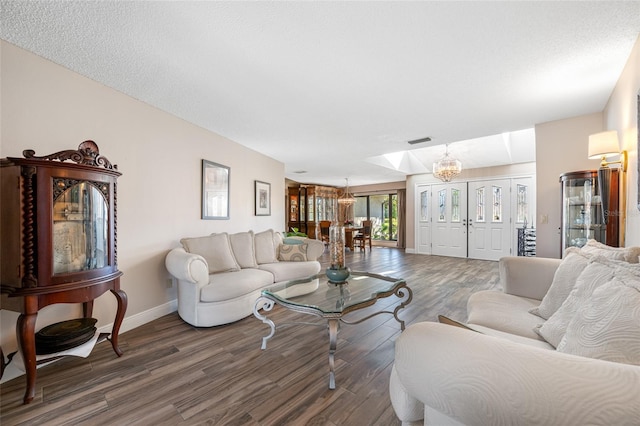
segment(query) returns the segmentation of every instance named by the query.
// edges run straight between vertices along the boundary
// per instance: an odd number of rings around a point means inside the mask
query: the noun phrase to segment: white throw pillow
[[[640,280],[629,275],[620,274],[607,283],[596,289],[589,300],[581,306],[569,324],[565,334],[557,349],[560,352],[610,361],[636,365],[640,365]]]
[[[584,247],[580,250],[584,253],[594,254],[606,257],[608,259],[624,261],[631,263],[639,263],[640,247],[612,247],[601,243],[591,238]]]
[[[640,280],[640,264],[633,264],[626,262],[613,260],[600,256],[594,256],[587,266],[577,279],[576,285],[560,308],[543,324],[533,329],[548,342],[555,347],[558,347],[565,333],[570,322],[581,307],[591,296],[596,289],[610,281],[613,277],[621,275],[628,275],[636,277]]]
[[[553,346],[557,347],[562,339],[569,323],[581,305],[590,298],[595,289],[611,280],[614,274],[615,267],[611,266],[608,262],[603,262],[605,259],[597,257],[587,264],[577,279],[575,286],[559,309],[544,323],[534,329],[537,333]]]
[[[231,247],[235,258],[238,264],[242,268],[253,268],[257,267],[257,263],[255,255],[254,240],[254,235],[252,231],[242,232],[229,235]]]
[[[291,245],[287,244],[281,244],[279,248],[279,261],[292,261],[294,262],[299,261],[307,261],[307,254],[308,244],[295,244]]]
[[[277,258],[276,251],[277,245],[274,244],[274,238],[276,238],[272,229],[254,234],[255,252],[256,260],[258,264],[273,263],[278,261]]]
[[[529,312],[544,319],[549,319],[560,307],[566,299],[572,290],[578,278],[588,263],[589,259],[588,255],[583,254],[578,248],[570,247],[565,252],[565,256],[556,270],[551,286],[538,307],[531,309]]]
[[[210,273],[236,271],[240,269],[233,255],[227,232],[203,237],[191,238],[183,238],[180,241],[186,251],[190,253],[197,254],[203,257],[207,262]]]

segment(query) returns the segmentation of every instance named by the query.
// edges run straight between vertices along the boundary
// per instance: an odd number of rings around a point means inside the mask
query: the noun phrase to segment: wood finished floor
[[[19,377],[1,385],[0,425],[11,425],[374,425],[399,425],[388,396],[389,377],[394,358],[394,343],[400,332],[399,324],[389,314],[379,315],[356,325],[342,325],[339,335],[336,356],[336,390],[328,390],[328,329],[318,317],[290,312],[278,306],[268,315],[278,324],[299,321],[318,323],[318,327],[295,324],[278,329],[265,351],[260,350],[261,338],[268,333],[268,327],[252,316],[232,324],[210,328],[195,328],[183,322],[175,312],[120,335],[120,344],[125,354],[118,359],[107,342],[99,343],[87,359],[70,357],[38,370],[36,397],[31,404],[23,406],[24,377]],[[497,262],[408,254],[398,249],[374,247],[372,251],[347,253],[347,262],[353,270],[364,270],[405,278],[413,293],[413,302],[398,315],[408,324],[436,320],[438,313],[465,322],[467,298],[475,291],[500,287]],[[352,313],[357,316],[386,305],[395,305],[397,299],[391,297],[362,312]],[[322,258],[324,268],[328,258]]]

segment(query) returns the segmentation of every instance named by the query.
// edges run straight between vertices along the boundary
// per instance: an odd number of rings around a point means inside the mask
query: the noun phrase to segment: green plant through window
[[[397,194],[383,194],[379,195],[357,196],[354,208],[354,217],[356,225],[361,225],[364,220],[372,220],[372,239],[382,241],[396,241],[398,229],[398,199]]]

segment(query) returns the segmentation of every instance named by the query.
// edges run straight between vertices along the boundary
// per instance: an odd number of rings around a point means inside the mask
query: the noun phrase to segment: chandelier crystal
[[[346,188],[344,193],[337,200],[339,204],[348,206],[355,203],[355,199],[351,193],[349,191],[349,185],[348,178],[344,178],[346,179]]]
[[[433,175],[438,178],[444,182],[449,182],[456,176],[460,174],[462,170],[462,163],[458,160],[450,156],[448,152],[448,145],[447,143],[445,155],[439,160],[433,164]]]

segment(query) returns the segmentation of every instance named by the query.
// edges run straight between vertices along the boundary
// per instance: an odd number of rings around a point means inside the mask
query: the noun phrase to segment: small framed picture
[[[229,195],[230,173],[230,168],[226,166],[202,159],[202,219],[229,219]]]
[[[271,206],[271,196],[270,183],[263,182],[255,180],[255,216],[271,216],[270,204]]]

